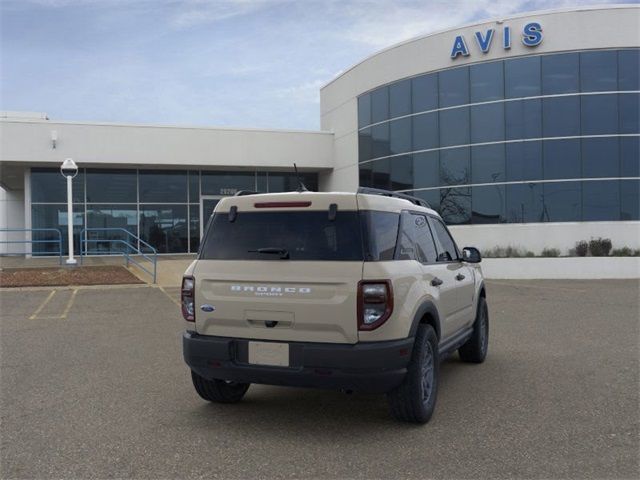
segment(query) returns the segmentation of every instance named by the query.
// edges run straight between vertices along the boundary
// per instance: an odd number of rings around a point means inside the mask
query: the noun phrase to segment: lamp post
[[[73,214],[72,179],[78,174],[78,168],[72,158],[65,159],[60,168],[61,174],[66,178],[67,184],[67,212],[68,234],[68,240],[69,256],[65,263],[68,265],[76,265],[78,261],[74,258],[73,237]]]

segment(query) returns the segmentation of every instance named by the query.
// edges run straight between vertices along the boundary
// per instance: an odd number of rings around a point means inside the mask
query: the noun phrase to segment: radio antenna
[[[296,176],[298,184],[298,187],[297,192],[305,192],[309,191],[304,184],[300,176],[295,162],[294,165],[294,169]]]

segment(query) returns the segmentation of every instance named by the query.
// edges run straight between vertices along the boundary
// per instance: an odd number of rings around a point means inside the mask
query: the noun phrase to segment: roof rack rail
[[[407,200],[416,205],[428,208],[431,208],[429,204],[425,200],[409,195],[392,191],[380,189],[365,187],[359,187],[356,193],[378,195],[385,196]]]
[[[248,190],[239,190],[233,195],[236,196],[245,196],[250,195],[259,194],[260,192]]]

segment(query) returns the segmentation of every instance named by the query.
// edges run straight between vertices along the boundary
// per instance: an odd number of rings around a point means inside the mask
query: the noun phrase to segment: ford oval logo
[[[209,312],[213,312],[215,309],[215,307],[211,305],[207,304],[205,304],[200,307],[202,311]]]

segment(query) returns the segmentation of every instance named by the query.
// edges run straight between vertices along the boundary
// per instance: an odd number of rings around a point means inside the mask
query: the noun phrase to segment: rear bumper
[[[185,361],[190,368],[204,378],[263,384],[352,390],[364,392],[377,393],[387,392],[400,384],[405,376],[413,345],[413,338],[381,342],[370,342],[351,345],[340,344],[289,342],[289,367],[278,367],[248,364],[248,339],[236,339],[232,338],[200,335],[194,332],[186,331],[183,336],[183,353]]]

